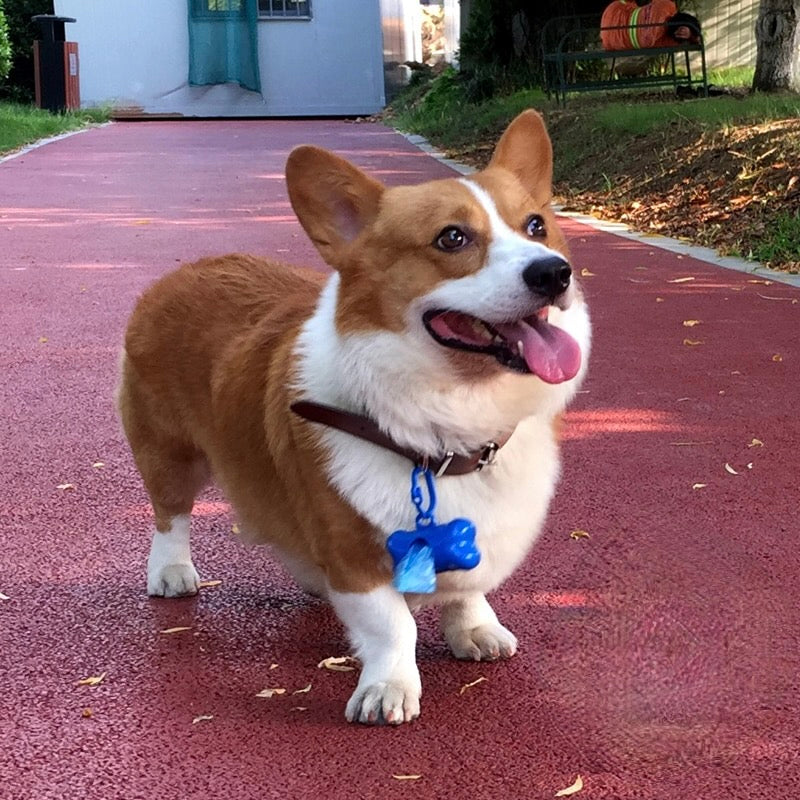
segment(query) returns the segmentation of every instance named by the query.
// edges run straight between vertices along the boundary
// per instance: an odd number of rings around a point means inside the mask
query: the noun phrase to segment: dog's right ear
[[[349,245],[376,216],[384,186],[347,161],[326,150],[311,146],[300,146],[292,151],[286,164],[286,180],[291,204],[302,226],[327,263],[338,269]]]

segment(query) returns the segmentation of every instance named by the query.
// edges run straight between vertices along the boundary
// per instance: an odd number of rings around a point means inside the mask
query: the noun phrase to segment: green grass
[[[487,133],[498,132],[518,113],[529,107],[541,107],[546,101],[544,93],[537,89],[522,90],[506,96],[492,98],[480,103],[471,103],[466,100],[465,88],[453,70],[449,70],[429,83],[422,83],[409,87],[393,104],[387,116],[394,126],[406,131],[421,134],[443,147],[456,147]]]
[[[777,218],[773,219],[768,238],[758,242],[747,255],[747,257],[769,265],[777,263],[800,263],[800,215],[784,211]]]
[[[565,108],[560,108],[537,89],[519,91],[478,103],[467,102],[467,90],[454,71],[446,72],[427,85],[415,86],[397,100],[387,116],[393,126],[425,136],[436,146],[468,161],[485,159],[491,146],[511,119],[522,110],[531,106],[543,112],[554,137],[556,182],[577,194],[588,191],[615,192],[618,178],[625,178],[631,142],[636,139],[635,153],[647,152],[648,146],[660,158],[665,158],[665,148],[679,141],[695,143],[699,149],[732,133],[736,127],[800,118],[800,94],[752,94],[744,90],[751,82],[753,69],[730,69],[711,72],[709,82],[734,89],[734,93],[706,98],[679,100],[670,92],[617,92],[571,96]],[[800,262],[800,217],[772,201],[765,211],[768,222],[762,235],[748,237],[743,255],[782,269]],[[796,164],[796,144],[787,137],[784,160]],[[636,187],[627,190],[636,200]]]
[[[732,88],[749,88],[752,84],[754,72],[754,67],[728,67],[726,68],[710,68],[707,75],[708,83],[719,87],[722,86]]]
[[[593,135],[630,136],[645,136],[671,122],[700,128],[725,129],[740,123],[754,123],[800,116],[800,94],[727,96],[678,101],[669,93],[643,95],[615,92],[611,93],[570,96],[565,112],[575,112],[581,116],[581,126],[592,128]],[[476,104],[467,102],[464,91],[455,73],[447,71],[426,87],[416,86],[397,100],[390,113],[391,122],[401,129],[423,135],[442,147],[459,147],[478,137],[499,131],[523,108],[534,107],[546,112],[559,110],[539,89],[524,90]],[[752,78],[752,68],[717,70],[710,75],[710,81],[719,86],[747,86]]]
[[[64,114],[55,114],[29,106],[0,102],[0,154],[12,152],[38,140],[81,128],[93,123],[100,123],[109,119],[108,109],[91,109],[68,112]]]
[[[777,95],[755,94],[740,98],[729,96],[680,101],[662,100],[647,103],[608,99],[606,103],[596,108],[592,114],[593,125],[610,134],[617,135],[646,135],[672,122],[676,122],[706,129],[725,129],[737,124],[757,123],[778,119],[794,118],[800,115],[800,95]]]

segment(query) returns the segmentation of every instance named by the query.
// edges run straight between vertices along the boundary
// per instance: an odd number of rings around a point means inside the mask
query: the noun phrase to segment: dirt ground
[[[723,254],[754,258],[774,268],[796,273],[800,270],[800,119],[790,119],[755,125],[739,125],[712,132],[679,121],[652,134],[618,142],[599,142],[582,156],[559,168],[560,142],[568,141],[582,121],[578,114],[568,109],[549,113],[547,122],[554,142],[556,167],[555,186],[558,199],[567,209],[626,223],[636,230],[663,234],[713,248]],[[495,142],[483,140],[454,155],[478,167],[487,163]]]

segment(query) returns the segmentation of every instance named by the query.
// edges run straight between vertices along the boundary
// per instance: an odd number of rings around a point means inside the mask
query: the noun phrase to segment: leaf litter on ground
[[[356,670],[357,660],[349,656],[344,656],[342,657],[329,657],[320,661],[317,665],[318,669],[324,668],[333,671],[347,672]]]
[[[573,784],[556,792],[555,797],[561,797],[570,796],[579,792],[583,789],[583,782],[582,778],[579,774]]]
[[[107,674],[108,673],[104,672],[99,675],[90,676],[81,679],[76,682],[75,686],[97,686],[103,682]]]
[[[475,680],[462,686],[459,691],[459,695],[463,695],[467,690],[483,682],[489,681],[486,677],[480,676]]]

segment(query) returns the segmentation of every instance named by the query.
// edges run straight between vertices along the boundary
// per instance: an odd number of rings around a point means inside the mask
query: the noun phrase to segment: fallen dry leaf
[[[280,665],[276,663],[272,663],[269,668],[269,670],[273,670],[278,668],[279,666]]]
[[[786,297],[782,297],[768,296],[757,293],[757,296],[762,299],[777,301],[790,301],[794,304],[796,304],[797,300],[792,298]]]
[[[105,463],[101,461],[97,461],[92,464],[93,469],[101,469],[105,467]]]
[[[748,462],[746,466],[747,468],[748,469],[752,470],[753,466],[753,462]]]
[[[307,686],[301,689],[296,690],[291,693],[294,695],[301,694],[310,692],[312,687],[312,683],[309,683]]]
[[[395,780],[404,781],[418,780],[422,778],[422,775],[418,774],[393,774],[392,776]]]
[[[324,668],[333,671],[354,671],[356,667],[351,665],[358,662],[350,656],[345,656],[343,657],[329,657],[318,663],[317,668]]]
[[[577,529],[570,532],[570,538],[574,540],[586,539],[590,538],[590,534],[586,530]]]
[[[737,475],[739,474],[730,464],[726,462],[724,466],[725,470],[729,473],[733,475]]]
[[[161,630],[159,633],[167,635],[187,631],[192,629],[192,626],[178,626],[174,627]]]
[[[782,356],[779,354],[774,354],[772,357],[772,361],[775,362],[782,362]]]
[[[212,715],[199,715],[192,720],[192,724],[196,724],[203,721],[208,721],[213,720],[214,716]]]
[[[286,688],[265,688],[255,695],[255,697],[262,698],[270,698],[275,695],[282,695],[286,693]]]
[[[39,343],[47,343],[49,338],[42,336],[40,337],[39,338]]]
[[[241,529],[237,523],[234,523],[231,528],[231,532],[235,535],[239,535],[241,533]]]
[[[754,437],[748,445],[749,448],[756,447],[763,447],[764,445],[763,441],[760,440]]]
[[[105,678],[107,673],[104,672],[99,675],[86,677],[77,681],[75,685],[78,686],[95,686],[101,684]]]
[[[708,485],[704,483],[696,483],[692,485],[692,489],[695,490],[702,489],[700,488],[704,488]]]
[[[486,677],[481,676],[475,680],[462,686],[459,691],[459,695],[463,695],[468,689],[488,680]]]
[[[691,276],[685,276],[687,277],[682,277],[674,279],[671,279],[666,282],[670,283],[675,284],[690,282],[695,280],[695,277]]]
[[[64,491],[70,490],[74,490],[76,488],[75,484],[69,483],[64,483],[57,485],[57,489]]]
[[[689,346],[698,346],[703,344],[703,340],[693,340],[685,338],[684,337],[683,343],[684,345]]]
[[[664,298],[660,297],[656,297],[656,302],[659,303],[664,302]]]
[[[699,320],[694,319],[690,319],[688,320],[684,320],[683,322],[683,326],[686,327],[693,327],[701,323],[701,321]]]
[[[583,277],[592,277],[596,274],[592,272],[586,268],[582,268],[581,271],[580,275]]]
[[[556,792],[555,797],[561,797],[570,796],[582,790],[583,786],[582,776],[578,775],[574,783],[570,786]]]
[[[199,588],[212,588],[218,586],[222,584],[222,580],[216,579],[212,580],[204,580],[199,582]]]
[[[87,707],[82,710],[81,715],[82,718],[92,718],[93,716],[93,710],[89,707]]]

